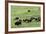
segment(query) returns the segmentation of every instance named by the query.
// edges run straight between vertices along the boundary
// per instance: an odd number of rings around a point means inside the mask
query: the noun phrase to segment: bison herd
[[[22,21],[26,23],[31,23],[32,21],[33,20],[34,20],[38,22],[41,20],[40,17],[30,17],[32,18],[28,19],[27,18],[22,20],[20,19],[18,18],[20,17],[16,17],[15,20],[16,20],[15,25],[21,25],[22,23]]]

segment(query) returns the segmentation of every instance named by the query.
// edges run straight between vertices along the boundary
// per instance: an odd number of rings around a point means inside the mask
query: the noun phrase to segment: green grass
[[[40,22],[38,22],[34,20],[31,22],[30,23],[22,22],[22,24],[18,26],[16,25],[15,24],[16,21],[13,19],[18,16],[20,19],[24,19],[29,18],[32,16],[36,17],[40,16],[40,9],[39,8],[41,7],[37,6],[39,7],[33,6],[11,6],[11,27],[13,28],[17,28],[30,27],[40,27]],[[29,9],[31,12],[28,12]]]

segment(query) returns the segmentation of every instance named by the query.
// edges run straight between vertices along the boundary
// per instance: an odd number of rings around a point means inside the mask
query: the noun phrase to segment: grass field
[[[24,19],[28,18],[28,20],[31,16],[36,17],[40,16],[40,7],[39,6],[35,7],[37,6],[11,6],[11,28],[18,28],[31,27],[40,27],[40,21],[38,22],[34,20],[30,23],[26,23],[22,21],[22,24],[18,26],[16,25],[15,24],[16,20],[13,19],[18,16],[20,19]],[[30,12],[27,11],[30,10]]]

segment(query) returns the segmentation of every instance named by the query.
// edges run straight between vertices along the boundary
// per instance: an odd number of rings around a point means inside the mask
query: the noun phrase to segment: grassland
[[[28,19],[32,16],[36,17],[40,16],[40,7],[32,6],[11,6],[11,27],[14,28],[18,28],[31,27],[40,27],[40,22],[38,22],[34,20],[32,22],[28,23],[22,22],[22,24],[18,26],[16,25],[15,24],[16,20],[13,19],[18,16],[20,19],[24,19],[28,18]],[[27,11],[30,10],[30,12]]]

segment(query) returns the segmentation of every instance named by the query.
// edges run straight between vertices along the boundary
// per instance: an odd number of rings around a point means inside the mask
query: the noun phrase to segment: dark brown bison
[[[22,20],[19,20],[15,22],[15,25],[21,25]]]
[[[42,18],[38,17],[34,19],[37,21],[37,22],[41,20],[41,19]]]

